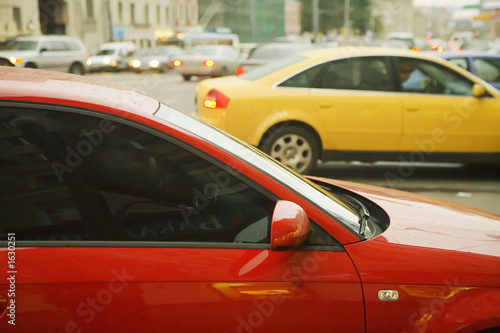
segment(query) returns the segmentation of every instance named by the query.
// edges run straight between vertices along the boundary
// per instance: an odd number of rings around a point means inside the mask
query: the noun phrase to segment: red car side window
[[[15,232],[19,240],[86,241],[138,241],[244,243],[269,244],[269,225],[275,201],[248,184],[239,177],[208,161],[196,153],[140,129],[94,117],[69,113],[19,109],[2,113],[0,134],[3,153],[0,157],[1,171],[0,215],[3,222],[0,228],[0,233]]]

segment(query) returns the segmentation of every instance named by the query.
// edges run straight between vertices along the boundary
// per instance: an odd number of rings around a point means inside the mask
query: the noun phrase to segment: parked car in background
[[[494,43],[484,40],[474,39],[463,43],[460,48],[460,51],[473,51],[480,52],[487,51],[492,47]]]
[[[404,41],[395,39],[388,39],[386,40],[375,40],[367,43],[366,45],[369,46],[390,47],[395,48],[405,49],[408,49],[408,43]]]
[[[149,48],[138,48],[128,54],[126,57],[124,57],[123,61],[127,63],[127,70],[134,70],[134,61],[136,61],[141,58],[145,56],[149,50]],[[135,62],[136,66],[138,65],[138,62]]]
[[[68,36],[50,35],[42,36],[18,37],[8,41],[4,48],[0,50],[0,65],[43,69],[59,71],[82,75],[86,73],[87,67],[86,62],[89,54],[86,48],[80,39]]]
[[[192,116],[127,87],[52,72],[0,67],[0,230],[0,254],[5,266],[0,271],[0,332],[42,332],[268,332],[302,333],[307,332],[363,333],[410,332],[497,333],[500,327],[500,216],[409,193],[384,188],[322,178],[303,178],[259,151]]]
[[[314,44],[302,42],[298,43],[288,42],[275,42],[271,43],[262,44],[251,50],[246,60],[243,60],[239,66],[237,72],[239,74],[246,72],[252,69],[276,60],[285,58],[303,51],[314,48]]]
[[[431,38],[427,41],[428,45],[428,48],[422,50],[429,50],[439,52],[449,51],[453,48],[450,46],[451,42],[438,38]]]
[[[500,56],[497,55],[487,54],[483,52],[471,51],[464,51],[460,52],[444,52],[437,54],[439,56],[469,71],[499,89],[500,89]]]
[[[198,85],[196,115],[205,121],[256,147],[298,172],[308,174],[313,170],[318,160],[365,161],[398,161],[402,158],[429,161],[500,163],[500,92],[471,73],[441,58],[422,52],[374,47],[343,47],[341,48],[311,50],[258,68],[239,76],[201,81]]]
[[[387,34],[386,33],[385,39],[390,40],[397,40],[405,42],[407,45],[407,49],[411,49],[418,45],[417,44],[415,40],[416,39],[414,33],[410,32],[392,32]]]
[[[175,58],[172,63],[174,70],[178,73],[183,76],[184,80],[190,80],[192,76],[206,76],[217,77],[235,74],[238,66],[241,60],[238,50],[231,46],[223,45],[199,45],[192,48],[184,54]]]
[[[112,43],[108,43],[102,44],[96,54],[91,56],[87,61],[89,68],[89,72],[96,72],[105,70],[108,71],[118,71],[123,70],[128,68],[128,63],[126,58],[136,49],[135,44],[131,42],[114,42]]]
[[[193,47],[207,45],[223,45],[230,46],[238,50],[240,45],[239,36],[236,34],[225,32],[182,32],[177,35],[179,46],[182,46],[184,50],[190,51]]]
[[[451,42],[454,49],[460,49],[463,44],[472,41],[476,39],[476,38],[475,34],[471,31],[455,31],[450,35],[449,40]]]
[[[487,54],[496,55],[496,56],[500,56],[500,42],[499,44],[495,43],[495,45],[493,45],[487,50],[486,51]]]
[[[171,45],[173,46],[161,46],[148,49],[131,58],[128,62],[130,69],[138,73],[147,70],[156,71],[161,73],[173,68],[172,61],[185,53],[183,49],[177,46]]]

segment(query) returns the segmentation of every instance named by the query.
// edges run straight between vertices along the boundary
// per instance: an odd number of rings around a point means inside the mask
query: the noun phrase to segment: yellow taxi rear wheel
[[[319,156],[319,145],[314,135],[308,130],[298,126],[287,126],[273,129],[267,132],[260,149],[275,159],[297,172],[304,174],[308,174],[313,171],[317,163]]]

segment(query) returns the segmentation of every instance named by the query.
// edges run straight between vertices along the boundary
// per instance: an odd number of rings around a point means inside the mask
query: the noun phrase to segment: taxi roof
[[[413,57],[424,59],[429,59],[436,60],[438,57],[431,54],[407,49],[373,46],[338,46],[340,47],[314,49],[301,52],[300,54],[308,58],[315,59],[329,58],[333,56],[343,57],[344,56],[352,56],[356,55],[363,56],[365,55],[370,56],[378,55],[383,56],[390,56]]]

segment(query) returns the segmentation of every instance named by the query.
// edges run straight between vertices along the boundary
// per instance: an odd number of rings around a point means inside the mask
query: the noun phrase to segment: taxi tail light
[[[220,92],[214,89],[211,89],[205,97],[203,101],[203,106],[206,108],[211,109],[222,108],[226,108],[228,103],[230,102],[229,98]]]
[[[177,59],[178,60],[174,60],[172,63],[174,67],[179,67],[183,65],[183,62],[181,60]]]
[[[204,66],[207,67],[213,67],[215,64],[216,63],[212,60],[205,60],[203,63]]]
[[[238,74],[243,74],[244,72],[244,68],[240,66],[238,67],[237,67],[235,71],[237,75]]]

